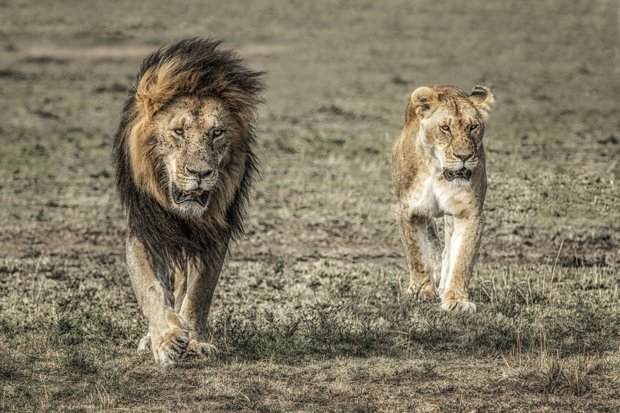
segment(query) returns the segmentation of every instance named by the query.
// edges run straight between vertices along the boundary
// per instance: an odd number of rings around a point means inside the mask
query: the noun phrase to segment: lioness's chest
[[[419,181],[411,188],[408,198],[409,214],[412,216],[416,215],[423,216],[439,217],[445,215],[459,215],[471,206],[473,199],[473,195],[471,190],[468,186],[462,185],[456,185],[434,177],[428,177]]]

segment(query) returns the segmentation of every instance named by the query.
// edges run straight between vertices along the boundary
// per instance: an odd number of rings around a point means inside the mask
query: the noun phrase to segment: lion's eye
[[[221,129],[217,128],[219,129],[214,129],[211,133],[212,137],[216,138],[222,135],[223,135],[224,131],[225,130]]]
[[[441,129],[444,131],[450,131],[450,129],[449,125],[441,125]]]
[[[183,136],[184,132],[184,129],[180,128],[175,128],[177,129],[173,129],[173,132],[178,136]]]
[[[471,124],[469,128],[471,132],[472,131],[473,131],[477,129],[478,125],[476,124],[472,124],[472,126]]]

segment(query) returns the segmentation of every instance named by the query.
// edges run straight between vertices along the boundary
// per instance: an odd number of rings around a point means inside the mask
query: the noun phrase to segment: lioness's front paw
[[[160,334],[150,333],[151,337],[151,345],[155,359],[160,365],[165,366],[171,365],[177,360],[182,357],[187,350],[190,341],[188,333],[186,330],[176,327],[172,327]]]
[[[416,284],[410,284],[407,291],[419,300],[424,301],[434,301],[437,297],[437,293],[433,287],[430,283],[426,283],[420,286]]]
[[[450,311],[467,312],[472,313],[476,311],[476,305],[472,302],[468,300],[464,299],[458,300],[443,300],[441,304],[441,308],[445,310]]]
[[[189,343],[186,351],[183,357],[186,358],[205,358],[210,356],[216,353],[217,351],[216,347],[212,344],[194,339],[191,339]]]

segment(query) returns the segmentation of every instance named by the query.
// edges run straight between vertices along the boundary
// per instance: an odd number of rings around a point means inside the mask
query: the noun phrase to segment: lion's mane
[[[186,265],[188,259],[207,259],[207,251],[219,250],[214,245],[223,243],[243,233],[243,220],[252,182],[257,173],[257,161],[252,149],[255,137],[256,106],[261,102],[260,93],[264,88],[260,78],[263,73],[248,70],[235,52],[219,49],[220,42],[207,39],[192,39],[181,41],[160,49],[144,59],[137,77],[137,81],[125,103],[120,124],[114,140],[113,159],[116,171],[116,185],[123,206],[127,214],[130,233],[142,240],[151,258],[157,266]],[[181,96],[211,97],[220,99],[232,114],[243,135],[243,148],[234,155],[244,157],[235,161],[245,169],[238,181],[229,179],[222,184],[230,186],[215,193],[211,205],[205,216],[198,219],[180,217],[167,208],[168,181],[162,161],[153,155],[154,129],[151,121],[155,113]],[[224,202],[224,192],[234,192],[231,202]]]

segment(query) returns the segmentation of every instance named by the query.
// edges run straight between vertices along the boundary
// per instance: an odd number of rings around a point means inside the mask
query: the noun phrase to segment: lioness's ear
[[[488,111],[491,105],[494,101],[494,96],[490,89],[484,86],[476,85],[473,89],[469,97],[469,99],[485,118],[488,116]]]
[[[410,120],[414,113],[421,118],[430,116],[435,110],[437,106],[438,98],[436,91],[429,87],[419,87],[413,91],[408,107],[407,116],[407,120]]]

